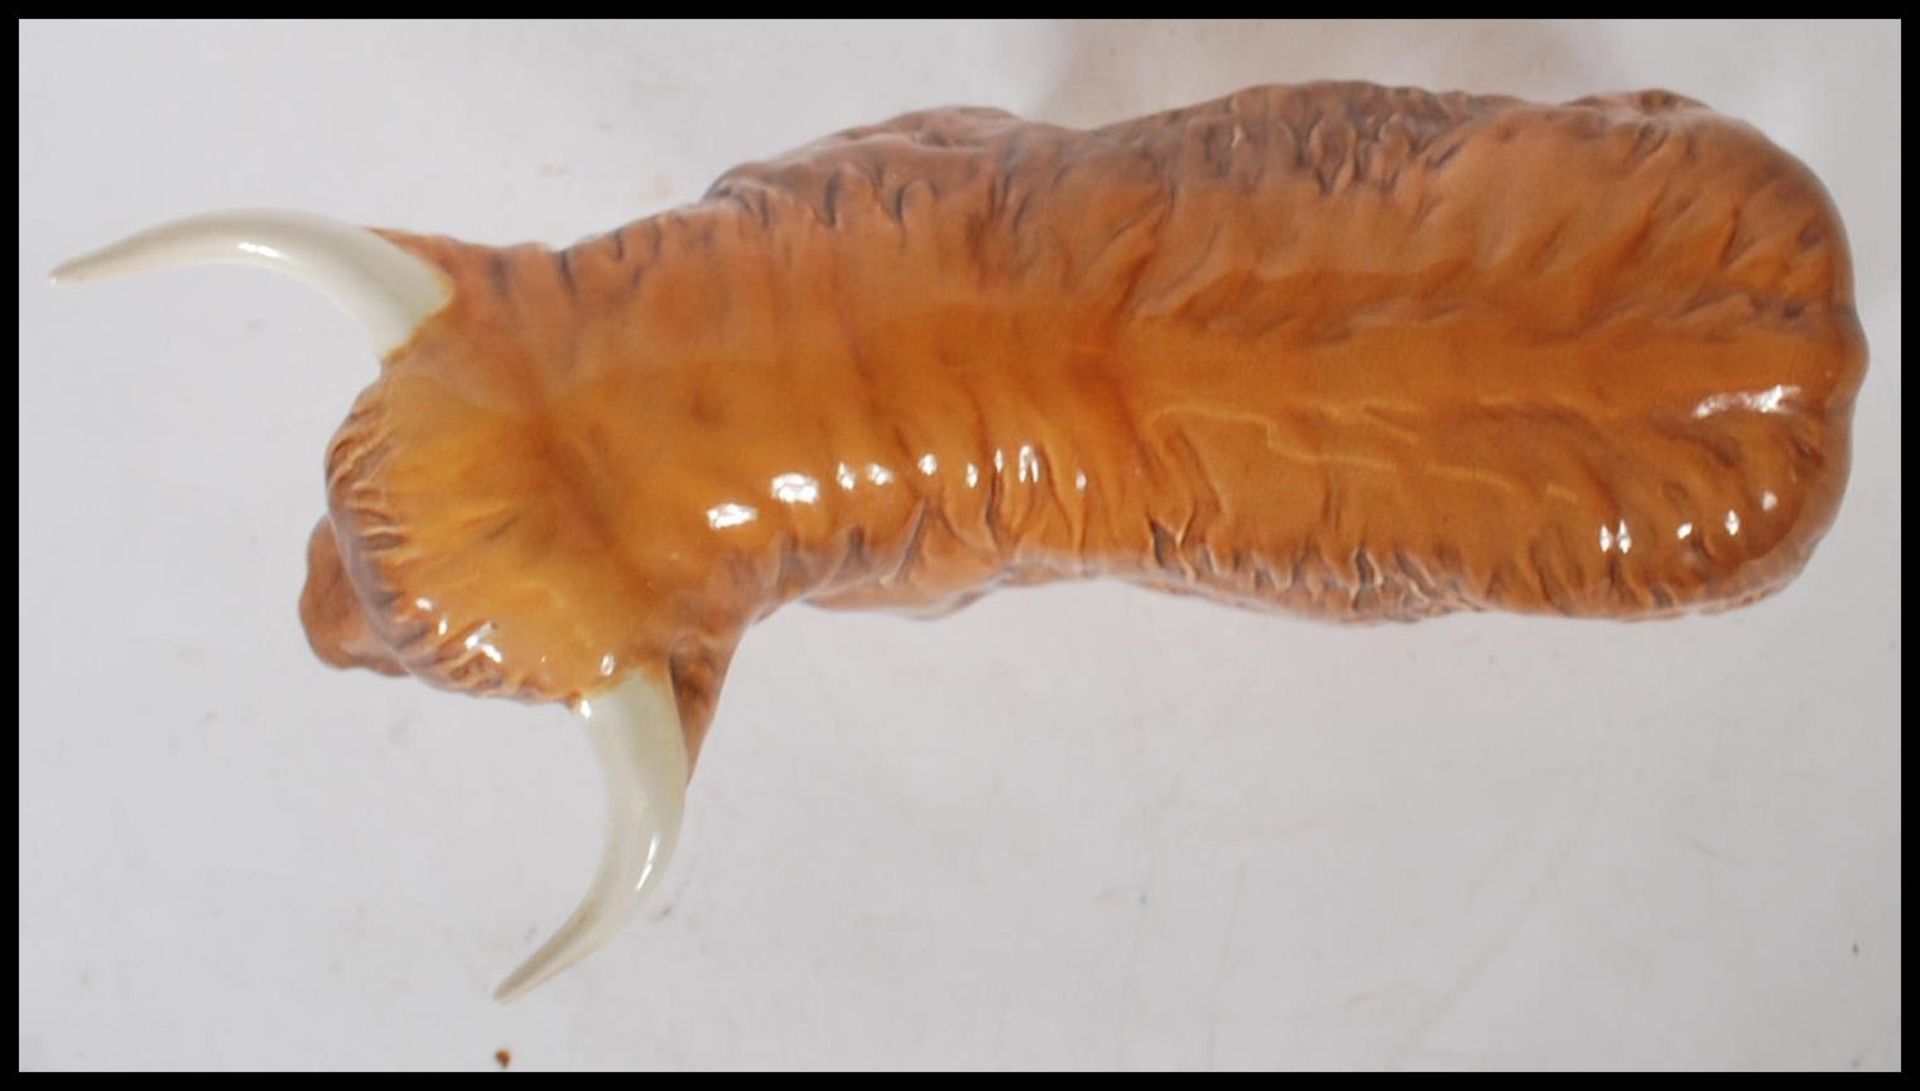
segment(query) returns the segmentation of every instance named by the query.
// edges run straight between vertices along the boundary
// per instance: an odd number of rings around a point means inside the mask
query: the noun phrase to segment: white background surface
[[[491,1067],[503,1047],[521,1068],[1767,1066],[1888,1069],[1900,1065],[1899,32],[1897,26],[1739,25],[49,25],[21,27],[21,1067]],[[1837,524],[1800,581],[1775,599],[1731,615],[1641,626],[1470,616],[1388,629],[1321,627],[1099,584],[1003,593],[940,623],[792,609],[750,633],[692,788],[687,832],[661,897],[612,947],[514,1007],[493,1005],[489,987],[570,909],[597,855],[601,797],[584,738],[559,710],[467,699],[315,661],[295,616],[327,440],[374,369],[357,330],[306,289],[252,270],[197,269],[57,293],[43,279],[54,262],[160,219],[227,206],[287,206],[484,242],[568,242],[695,197],[725,167],[911,109],[964,102],[1082,126],[1193,103],[1249,85],[1325,76],[1562,100],[1593,92],[1665,86],[1756,124],[1826,181],[1850,231],[1872,364],[1858,406],[1855,478]]]

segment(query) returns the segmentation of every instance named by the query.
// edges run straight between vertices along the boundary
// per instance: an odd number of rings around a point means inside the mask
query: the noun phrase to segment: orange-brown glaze
[[[350,583],[330,520],[322,517],[310,536],[308,552],[308,580],[299,602],[302,621],[314,652],[327,664],[341,668],[364,667],[387,675],[400,676],[406,672],[375,632]]]
[[[1849,418],[1866,362],[1841,224],[1817,179],[1751,128],[1664,92],[1551,105],[1345,84],[1255,88],[1214,102],[1085,133],[963,109],[910,115],[729,172],[702,201],[565,249],[488,247],[389,233],[453,277],[456,294],[362,395],[328,456],[330,509],[367,622],[405,668],[447,687],[545,700],[593,692],[634,664],[668,663],[699,737],[742,629],[787,601],[942,613],[997,585],[1096,575],[1334,619],[1410,619],[1470,608],[1632,619],[1747,602],[1789,581],[1833,519],[1847,476]],[[346,648],[350,609],[304,610],[317,647]]]

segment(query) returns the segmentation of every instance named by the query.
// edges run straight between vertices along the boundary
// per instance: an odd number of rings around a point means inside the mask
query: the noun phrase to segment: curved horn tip
[[[86,269],[90,255],[84,255],[67,261],[57,266],[48,273],[48,283],[53,286],[66,286],[86,282]]]
[[[688,776],[688,756],[672,685],[640,673],[613,691],[579,703],[578,713],[586,725],[606,781],[608,809],[602,856],[594,881],[569,919],[498,986],[493,997],[504,1004],[520,997],[569,968],[610,940],[658,882],[666,867],[679,832]]]
[[[440,269],[370,230],[309,213],[275,210],[233,210],[188,217],[160,224],[63,263],[49,273],[52,285],[87,283],[155,268],[208,263],[247,264],[281,271],[316,288],[362,324],[381,356],[407,342],[422,322],[452,299],[452,283]]]

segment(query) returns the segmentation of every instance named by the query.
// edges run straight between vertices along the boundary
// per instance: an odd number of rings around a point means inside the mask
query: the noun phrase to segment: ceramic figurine
[[[155,228],[61,267],[60,282],[208,260],[266,265],[313,284],[365,325],[381,366],[333,440],[300,615],[318,657],[476,695],[570,704],[591,728],[612,797],[603,865],[575,915],[500,987],[506,998],[548,979],[606,939],[662,872],[677,832],[685,787],[742,631],[788,602],[945,614],[998,586],[1100,576],[1245,606],[1344,621],[1410,620],[1470,609],[1631,620],[1746,604],[1789,583],[1833,520],[1848,474],[1850,415],[1866,361],[1841,222],[1817,178],[1754,129],[1664,91],[1592,97],[1560,105],[1348,83],[1271,87],[1085,132],[984,109],[937,109],[846,132],[722,176],[701,200],[564,248],[484,246],[273,211],[207,215]]]

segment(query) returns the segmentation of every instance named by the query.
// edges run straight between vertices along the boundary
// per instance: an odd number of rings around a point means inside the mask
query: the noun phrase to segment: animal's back
[[[874,381],[907,387],[959,367],[985,409],[1071,419],[1037,444],[1042,462],[1097,467],[1081,520],[1034,521],[1027,556],[1062,555],[1057,565],[1339,617],[1419,616],[1464,607],[1635,617],[1757,597],[1793,576],[1831,520],[1846,479],[1849,411],[1865,367],[1842,228],[1822,188],[1804,167],[1752,129],[1665,92],[1598,98],[1557,106],[1348,83],[1250,89],[1226,99],[1083,133],[1024,121],[994,110],[934,111],[831,137],[783,159],[730,172],[709,195],[765,210],[769,198],[809,207],[846,257],[835,269],[851,308],[879,308],[944,328],[939,366],[923,358]]]

